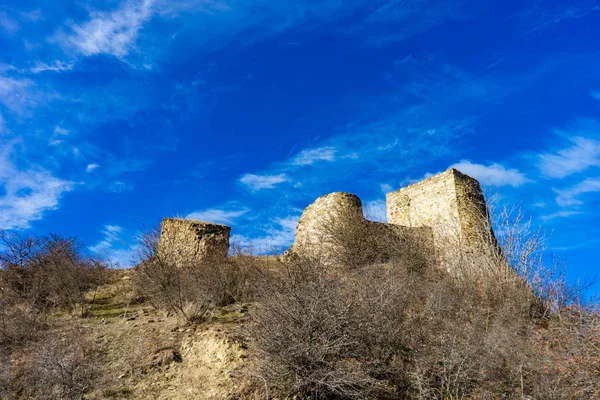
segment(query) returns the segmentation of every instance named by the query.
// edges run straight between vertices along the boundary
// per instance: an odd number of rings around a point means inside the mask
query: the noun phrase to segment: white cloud
[[[134,189],[133,185],[127,183],[122,181],[114,181],[108,186],[107,191],[113,193],[121,193],[130,192],[134,190]]]
[[[9,17],[5,11],[0,11],[0,28],[2,28],[6,33],[11,34],[17,32],[20,28],[19,24],[14,20]]]
[[[585,0],[561,3],[562,2],[545,1],[530,2],[528,7],[516,14],[516,17],[522,19],[525,25],[527,33],[535,33],[549,28],[566,20],[582,18],[600,10],[600,4],[595,0]]]
[[[71,26],[72,34],[65,36],[60,34],[57,38],[63,45],[74,47],[77,51],[86,56],[104,53],[120,57],[126,56],[134,45],[144,23],[150,19],[153,13],[151,0],[136,1],[130,0],[122,3],[119,8],[111,12],[90,12],[91,19],[83,24]]]
[[[0,190],[0,229],[24,229],[29,227],[31,222],[42,218],[45,211],[57,209],[62,194],[73,189],[74,183],[54,177],[50,172],[40,168],[30,168],[20,171],[12,162],[10,158],[12,147],[7,146],[0,150],[0,189],[4,189],[4,193]]]
[[[134,246],[133,248],[127,245],[126,241],[121,238],[121,236],[124,230],[121,226],[115,225],[105,225],[102,231],[103,239],[95,245],[88,247],[90,251],[109,260],[117,267],[129,267],[136,262],[137,248]]]
[[[200,211],[196,211],[191,213],[186,216],[187,219],[192,219],[207,222],[219,223],[223,224],[230,225],[238,218],[250,211],[251,210],[246,208],[237,210],[227,210],[215,208]]]
[[[55,134],[62,135],[69,135],[70,131],[67,130],[59,126],[55,126],[54,131]]]
[[[562,190],[554,190],[557,194],[556,201],[558,205],[563,207],[574,206],[583,204],[583,201],[578,198],[580,195],[590,193],[600,192],[600,179],[595,179],[589,178],[578,184],[570,188]]]
[[[293,242],[295,237],[296,229],[300,215],[290,215],[284,218],[275,218],[271,220],[271,226],[265,232],[264,236],[251,237],[240,235],[233,235],[231,239],[232,243],[243,247],[249,249],[258,254],[264,254],[278,252],[290,246]]]
[[[90,173],[91,172],[98,168],[99,166],[98,164],[92,163],[93,164],[88,164],[86,168],[86,172]]]
[[[480,164],[473,163],[467,160],[464,160],[451,166],[451,168],[455,168],[464,173],[475,178],[483,185],[496,186],[508,186],[519,187],[526,183],[531,182],[525,175],[516,169],[507,169],[502,165],[495,163],[488,166]]]
[[[558,218],[566,218],[575,215],[579,215],[583,213],[579,211],[572,211],[564,210],[558,212],[543,216],[540,217],[541,220],[546,221],[547,221]]]
[[[112,245],[121,241],[119,235],[122,233],[123,229],[121,226],[115,225],[105,225],[102,232],[105,239],[95,245],[88,248],[95,253],[101,253],[111,249]]]
[[[117,234],[121,233],[123,229],[121,226],[115,225],[105,225],[105,227],[106,231],[112,234]]]
[[[34,86],[33,82],[28,79],[16,79],[0,75],[0,103],[4,104],[9,110],[17,113],[21,113],[30,106],[35,104],[36,98],[31,91]]]
[[[293,215],[282,218],[274,218],[274,227],[273,227],[267,231],[268,235],[262,239],[265,243],[269,243],[271,246],[280,248],[289,246],[293,243],[295,236],[297,226],[300,216]]]
[[[328,161],[330,162],[335,160],[336,149],[332,147],[320,147],[322,148],[309,149],[301,151],[297,156],[292,159],[292,165],[297,165],[302,166],[307,165],[311,165],[317,161]]]
[[[381,191],[385,194],[386,194],[393,191],[393,186],[389,184],[385,183],[381,184],[380,185]]]
[[[381,222],[387,222],[387,209],[385,200],[372,200],[374,201],[369,201],[365,203],[364,210],[364,214],[367,219],[372,221]]]
[[[553,153],[544,153],[539,156],[539,168],[544,175],[553,178],[562,178],[585,170],[591,167],[600,166],[600,142],[598,141],[582,137],[574,137],[569,140],[573,144],[566,148]]]
[[[600,101],[600,90],[594,90],[590,92],[590,96],[594,98],[595,99]]]
[[[252,190],[257,191],[263,189],[272,189],[278,184],[289,181],[289,177],[285,174],[269,175],[264,175],[246,174],[240,178],[240,182],[248,187]]]
[[[35,66],[29,69],[29,72],[36,74],[47,71],[58,72],[68,71],[73,69],[74,63],[70,62],[70,63],[59,61],[61,60],[56,60],[52,63],[45,63],[37,61],[35,62]]]

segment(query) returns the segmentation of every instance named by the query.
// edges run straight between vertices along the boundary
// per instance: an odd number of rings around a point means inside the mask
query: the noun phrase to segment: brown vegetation
[[[330,219],[331,227],[323,231],[328,245],[348,249],[336,262],[307,257],[257,257],[237,251],[231,257],[181,264],[181,257],[158,251],[158,231],[143,235],[140,265],[130,271],[107,271],[100,262],[83,256],[75,240],[57,237],[25,238],[4,233],[0,277],[0,397],[10,399],[147,399],[292,399],[588,399],[600,397],[600,319],[597,306],[580,301],[580,288],[569,287],[557,264],[544,264],[544,236],[525,221],[520,213],[506,209],[498,213],[498,237],[488,238],[501,244],[503,251],[485,255],[457,251],[452,274],[437,266],[434,257],[411,264],[405,254],[378,251],[395,244],[387,242],[373,245],[372,226],[361,224],[343,226],[345,218]],[[410,254],[420,254],[419,248],[412,251],[406,242],[402,247]],[[472,273],[474,264],[486,273]]]
[[[176,252],[159,251],[159,233],[157,228],[142,235],[140,250],[141,263],[137,266],[134,280],[136,291],[144,298],[157,308],[172,312],[182,317],[188,322],[202,322],[215,307],[224,306],[249,299],[249,288],[250,270],[255,267],[256,263],[253,258],[241,254],[225,259],[219,257],[205,258],[201,261],[183,262]],[[163,243],[163,248],[171,248]],[[169,240],[163,236],[161,240]]]
[[[47,237],[28,237],[0,231],[0,349],[0,398],[77,399],[92,388],[95,375],[95,345],[87,340],[76,323],[64,324],[60,317],[72,314],[84,317],[87,311],[85,296],[86,292],[104,283],[108,268],[99,260],[84,256],[81,247],[76,239],[51,235]]]
[[[504,245],[503,252],[482,253],[457,250],[451,275],[433,267],[415,269],[392,258],[385,263],[355,263],[364,256],[361,244],[368,242],[360,226],[332,227],[328,241],[352,241],[344,244],[349,262],[321,263],[314,259],[298,259],[279,268],[280,274],[262,284],[259,308],[248,331],[261,360],[257,373],[272,396],[288,397],[297,394],[304,398],[338,399],[379,398],[409,399],[510,398],[560,399],[597,397],[600,389],[598,312],[580,303],[577,288],[571,288],[553,266],[546,267],[542,253],[544,241],[539,231],[532,231],[519,214],[510,213],[508,209],[501,212],[499,242]],[[345,232],[345,238],[335,238],[335,233]]]

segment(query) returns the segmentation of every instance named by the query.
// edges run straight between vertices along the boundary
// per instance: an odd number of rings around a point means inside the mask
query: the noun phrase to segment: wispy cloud
[[[93,164],[88,164],[86,168],[86,172],[90,173],[91,172],[98,168],[99,166],[98,164],[92,163]]]
[[[72,32],[59,34],[55,37],[63,46],[73,48],[78,52],[86,56],[104,53],[120,57],[126,56],[134,46],[139,33],[145,22],[151,19],[153,0],[127,0],[122,3],[119,8],[111,12],[101,12],[95,11],[90,13],[91,20],[79,25],[73,24],[70,28]]]
[[[559,2],[548,0],[535,0],[528,3],[523,11],[516,14],[515,17],[521,20],[526,32],[530,34],[539,32],[547,29],[566,20],[583,18],[595,12],[600,11],[600,5],[597,0],[585,0],[570,2]]]
[[[590,96],[594,98],[595,99],[600,101],[600,89],[598,90],[594,90],[590,92]]]
[[[495,163],[489,165],[477,164],[467,160],[464,160],[451,166],[451,168],[455,168],[462,172],[475,178],[484,185],[493,186],[507,186],[518,187],[532,181],[526,177],[525,174],[516,169],[508,169],[501,164]]]
[[[581,172],[591,167],[595,167],[600,166],[600,141],[595,140],[582,137],[573,137],[569,139],[569,146],[551,153],[544,153],[539,156],[539,169],[545,176],[553,178],[563,178],[573,174]]]
[[[213,208],[209,209],[192,212],[185,217],[191,219],[207,222],[210,222],[223,224],[230,225],[234,224],[235,220],[248,213],[250,210],[249,208],[235,209],[230,209]]]
[[[102,232],[105,239],[95,245],[88,248],[93,252],[99,253],[107,250],[111,248],[112,244],[116,242],[120,242],[121,240],[119,236],[123,230],[122,226],[114,225],[105,225]]]
[[[582,214],[582,212],[580,211],[567,210],[563,210],[548,215],[544,215],[539,218],[543,221],[548,221],[559,218],[567,218],[573,216]]]
[[[556,201],[559,206],[565,207],[581,205],[584,203],[579,197],[584,194],[591,193],[600,192],[600,179],[594,178],[589,178],[571,187],[566,189],[560,190],[554,190],[557,194]]]
[[[372,221],[381,222],[387,222],[387,209],[385,200],[374,200],[368,201],[364,204],[364,212],[365,218]]]
[[[5,193],[0,196],[0,229],[24,229],[29,227],[31,222],[41,219],[46,211],[57,209],[62,195],[73,189],[75,183],[54,177],[49,171],[39,168],[30,168],[22,170],[18,169],[11,160],[12,144],[0,149],[0,188],[4,187]]]
[[[477,87],[482,81],[459,69],[445,64],[441,66],[434,57],[417,63],[430,72],[428,74],[418,73],[414,79],[404,80],[400,87],[403,92],[409,86],[422,88],[422,95],[416,96],[416,105],[406,106],[404,96],[377,99],[376,104],[386,105],[378,108],[392,111],[379,113],[375,116],[368,114],[363,123],[352,123],[337,127],[325,138],[291,157],[274,163],[266,170],[257,175],[251,174],[243,176],[243,183],[256,190],[263,187],[271,188],[283,182],[302,182],[302,189],[288,191],[278,190],[275,199],[263,199],[261,207],[273,209],[272,215],[280,215],[282,205],[300,204],[324,194],[328,190],[354,190],[358,187],[369,188],[370,196],[376,195],[372,192],[382,181],[390,182],[429,165],[435,160],[446,158],[455,151],[454,146],[462,137],[473,132],[474,119],[461,114],[463,118],[455,119],[452,111],[466,100],[493,101],[499,97],[494,91],[497,86],[483,84],[486,90],[467,89],[474,78]],[[517,171],[508,170],[499,172],[512,173],[513,185],[522,184],[526,178]],[[437,97],[423,89],[428,84],[445,88]],[[436,68],[453,71],[449,83],[445,74],[435,74]],[[382,190],[391,191],[392,186],[384,186]],[[384,212],[378,213],[383,220]]]
[[[107,191],[111,193],[123,193],[130,192],[134,190],[134,186],[132,184],[124,182],[125,181],[114,181],[107,187]]]
[[[257,191],[263,189],[273,189],[277,185],[281,183],[289,181],[290,179],[286,174],[282,173],[275,175],[262,175],[248,174],[244,175],[240,178],[240,182],[252,190]]]
[[[293,158],[291,164],[299,166],[311,165],[318,161],[330,161],[328,162],[335,161],[336,149],[332,147],[323,147],[319,148],[302,150],[297,156]]]
[[[7,34],[11,35],[17,32],[20,28],[20,26],[18,22],[10,17],[9,16],[5,11],[0,11],[0,28],[4,30]]]
[[[95,245],[88,247],[90,251],[109,260],[117,267],[129,267],[136,262],[136,247],[130,247],[122,237],[124,230],[120,225],[105,225],[102,231],[103,239]]]
[[[275,247],[283,247],[291,245],[294,240],[297,226],[300,217],[296,215],[292,215],[281,218],[274,218],[274,227],[273,227],[267,231],[268,236],[262,239],[263,241],[268,242]]]
[[[383,193],[386,194],[392,191],[393,191],[393,186],[387,183],[382,183],[381,185],[380,183],[380,188]]]
[[[35,62],[34,66],[29,69],[29,72],[36,74],[48,71],[55,72],[61,72],[68,71],[72,70],[74,66],[74,62],[65,62],[58,60],[53,61],[55,62],[50,63],[46,63],[38,61]]]
[[[289,215],[282,218],[272,218],[268,227],[262,233],[255,236],[233,235],[231,240],[234,244],[251,249],[259,254],[275,252],[279,252],[283,249],[290,246],[293,242],[295,237],[296,229],[300,215]]]
[[[479,101],[493,102],[500,97],[506,95],[511,88],[499,86],[498,82],[446,62],[436,57],[416,58],[410,55],[404,58],[395,61],[395,75],[387,77],[389,81],[411,97],[415,97],[429,104],[438,104],[444,102],[459,103],[464,100],[475,99]],[[403,81],[407,75],[415,77],[407,82]]]
[[[367,44],[379,46],[402,41],[412,36],[432,28],[449,20],[463,20],[469,17],[468,13],[464,11],[464,2],[459,0],[434,2],[423,0],[385,0],[370,3],[372,12],[360,26],[360,29],[380,29],[383,25],[386,29],[378,35],[366,35]]]
[[[0,103],[4,104],[8,109],[16,113],[21,114],[31,107],[35,105],[37,96],[32,93],[34,86],[34,82],[29,79],[19,79],[0,75]]]
[[[54,129],[54,133],[60,135],[69,135],[70,131],[57,125]]]

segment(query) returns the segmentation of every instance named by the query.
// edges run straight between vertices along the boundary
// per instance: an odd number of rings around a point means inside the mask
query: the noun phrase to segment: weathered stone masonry
[[[384,261],[391,258],[398,259],[413,264],[421,264],[426,262],[433,246],[433,239],[431,229],[427,227],[413,228],[370,221],[364,219],[361,201],[356,195],[342,192],[336,192],[318,198],[313,204],[306,208],[299,221],[294,242],[289,253],[319,260],[324,263],[329,264],[340,262],[371,262]]]
[[[466,175],[455,169],[452,169],[386,195],[387,217],[389,223],[412,227],[421,227],[426,226],[432,228],[436,252],[441,263],[448,265],[456,258],[458,253],[473,255],[482,255],[497,254],[498,248],[492,229],[484,196],[478,181]]]
[[[434,259],[447,268],[458,250],[472,254],[498,250],[489,222],[485,200],[478,181],[454,169],[445,172],[386,195],[388,224],[369,221],[364,218],[360,199],[353,194],[338,192],[325,195],[306,208],[298,223],[295,240],[288,254],[314,258],[326,263],[342,262],[355,254],[368,255],[367,261],[384,261],[390,258],[399,259],[416,266]],[[178,263],[191,262],[200,262],[209,258],[225,258],[228,252],[230,228],[224,225],[178,219],[165,219],[162,224],[159,252],[174,254]]]
[[[198,263],[208,260],[221,260],[226,258],[228,253],[230,232],[230,226],[192,220],[173,218],[167,218],[162,221],[158,253],[164,257],[168,257],[178,265],[182,265]]]

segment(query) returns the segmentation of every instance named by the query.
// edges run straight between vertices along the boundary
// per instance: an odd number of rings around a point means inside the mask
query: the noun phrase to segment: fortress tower
[[[438,257],[442,263],[447,265],[459,255],[469,255],[472,260],[474,256],[484,256],[495,255],[499,252],[496,240],[492,229],[484,196],[478,181],[453,168],[447,171],[386,195],[387,217],[388,223],[412,227],[430,227],[433,233],[434,243]]]
[[[161,224],[161,229],[158,253],[172,261],[179,266],[201,263],[205,261],[216,261],[225,259],[227,257],[229,246],[230,227],[223,225],[205,222],[175,218],[165,218]]]

